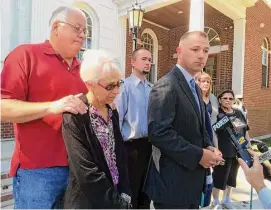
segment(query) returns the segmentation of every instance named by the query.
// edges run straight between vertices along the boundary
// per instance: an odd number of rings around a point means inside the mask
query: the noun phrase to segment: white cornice
[[[161,25],[148,20],[143,18],[143,21],[158,27],[168,31],[169,29],[170,31],[170,29]]]
[[[207,3],[211,6],[227,16],[233,20],[240,19],[242,19],[246,17],[246,9],[245,4],[244,6],[242,0],[226,0],[228,1],[222,0],[205,0],[206,4]]]
[[[163,7],[174,3],[182,1],[183,0],[166,0],[168,1],[162,0],[138,0],[138,4],[141,5],[142,9],[144,9],[146,13],[147,12]],[[112,0],[112,2],[116,4],[118,6],[118,10],[119,16],[123,16],[127,15],[127,10],[132,7],[132,6],[135,2],[135,0]]]

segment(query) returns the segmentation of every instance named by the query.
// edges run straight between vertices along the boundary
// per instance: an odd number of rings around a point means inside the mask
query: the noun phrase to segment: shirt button
[[[65,61],[66,60],[62,60],[63,64]]]
[[[69,66],[67,69],[68,70],[70,70]]]

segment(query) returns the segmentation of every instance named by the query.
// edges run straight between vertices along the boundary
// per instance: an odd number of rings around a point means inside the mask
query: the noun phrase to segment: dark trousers
[[[199,204],[192,204],[180,205],[176,205],[166,204],[154,202],[154,208],[157,209],[199,209]]]
[[[150,200],[148,196],[143,191],[145,180],[147,170],[151,153],[151,144],[149,143],[147,138],[140,138],[142,139],[137,139],[126,142],[125,143],[125,147],[127,151],[128,155],[128,167],[130,183],[132,191],[132,204],[134,209],[149,209],[150,207]]]

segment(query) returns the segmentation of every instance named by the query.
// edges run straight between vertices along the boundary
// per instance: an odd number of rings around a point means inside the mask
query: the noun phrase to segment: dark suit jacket
[[[199,112],[196,101],[188,84],[179,68],[176,67],[157,82],[150,94],[148,113],[148,127],[149,139],[153,146],[160,150],[161,155],[157,163],[157,157],[154,157],[150,165],[145,190],[152,200],[161,203],[175,205],[198,204],[200,201],[201,193],[204,186],[205,174],[205,170],[199,163],[202,157],[203,152],[202,148],[212,145],[207,134],[205,126],[205,108],[204,103],[201,98],[199,87],[196,87],[200,100],[201,106],[201,115]]]
[[[91,119],[88,113],[81,115],[79,114],[63,113],[63,120],[62,131],[68,154],[70,174],[68,187],[65,196],[64,207],[71,209],[109,208],[125,208],[126,203],[121,200],[119,195],[122,193],[130,194],[126,157],[123,140],[120,131],[117,111],[113,109],[113,115],[112,117],[115,141],[116,162],[119,173],[119,183],[116,190],[101,146],[97,138],[91,125]],[[88,106],[85,95],[82,99]]]

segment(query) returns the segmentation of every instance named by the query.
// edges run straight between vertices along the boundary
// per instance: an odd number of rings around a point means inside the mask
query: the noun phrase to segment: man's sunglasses
[[[224,100],[228,100],[233,101],[235,99],[233,98],[229,97],[231,98],[225,97],[221,98]]]
[[[122,80],[118,81],[118,82],[114,84],[110,84],[106,86],[104,86],[99,83],[97,84],[99,85],[108,91],[112,91],[113,90],[117,87],[120,87],[124,82],[125,81]]]

